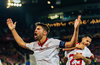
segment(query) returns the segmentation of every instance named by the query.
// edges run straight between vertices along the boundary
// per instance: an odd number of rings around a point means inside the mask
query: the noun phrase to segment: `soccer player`
[[[20,46],[24,48],[27,48],[33,51],[34,51],[34,53],[36,60],[37,65],[59,65],[59,59],[58,52],[59,54],[58,48],[63,48],[67,47],[65,48],[72,47],[74,46],[75,38],[76,34],[77,36],[76,32],[77,33],[81,16],[78,16],[78,18],[75,22],[74,27],[74,33],[72,38],[71,41],[68,42],[64,42],[60,40],[52,38],[48,38],[47,35],[49,32],[49,27],[47,25],[43,24],[39,23],[41,24],[36,24],[36,28],[34,34],[34,38],[36,41],[29,43],[24,42],[20,36],[18,34],[15,29],[16,25],[16,21],[14,24],[11,18],[9,18],[7,19],[7,23],[8,27],[12,33],[13,36],[16,41],[19,45]]]
[[[64,60],[67,56],[67,58],[68,59],[66,65],[85,65],[86,63],[90,64],[91,63],[91,59],[95,58],[94,57],[94,56],[91,52],[87,47],[88,46],[89,46],[92,40],[92,38],[91,37],[86,35],[86,36],[83,37],[81,42],[76,44],[76,47],[70,48],[71,51],[69,51],[68,47],[67,49],[63,49],[65,52],[66,50]]]

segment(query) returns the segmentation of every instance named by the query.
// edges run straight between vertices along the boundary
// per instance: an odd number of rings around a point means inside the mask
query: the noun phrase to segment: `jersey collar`
[[[43,43],[39,43],[38,41],[38,45],[42,47],[48,39],[47,37],[46,39]]]

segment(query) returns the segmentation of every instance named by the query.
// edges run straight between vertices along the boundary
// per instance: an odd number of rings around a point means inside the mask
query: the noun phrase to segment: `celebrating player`
[[[34,38],[36,41],[29,43],[24,42],[20,36],[18,34],[15,29],[16,25],[16,21],[14,24],[11,18],[9,18],[7,19],[7,23],[8,27],[12,33],[13,36],[16,41],[19,45],[20,46],[24,48],[27,48],[33,51],[34,51],[34,53],[36,60],[37,65],[59,65],[59,59],[58,52],[59,54],[58,48],[63,48],[67,47],[65,48],[72,47],[73,47],[75,42],[75,36],[78,34],[76,34],[78,30],[80,19],[82,17],[78,16],[78,18],[75,22],[74,27],[74,33],[72,38],[71,41],[67,42],[64,42],[60,40],[52,38],[48,38],[47,35],[49,32],[49,27],[47,25],[43,24],[39,23],[41,24],[36,24],[36,28],[34,34]]]
[[[94,57],[94,56],[91,52],[87,47],[88,46],[89,46],[92,40],[93,39],[89,36],[87,35],[83,37],[81,42],[76,44],[76,47],[71,48],[67,49],[69,48],[65,49],[63,49],[65,52],[66,50],[64,59],[68,58],[66,59],[68,59],[66,65],[85,65],[86,63],[90,64],[91,63],[91,59],[95,58]],[[69,51],[70,50],[72,51]]]

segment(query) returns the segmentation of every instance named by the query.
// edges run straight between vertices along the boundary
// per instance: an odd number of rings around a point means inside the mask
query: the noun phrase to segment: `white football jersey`
[[[76,60],[74,60],[73,56],[75,55],[73,54],[80,53],[85,57],[88,57],[89,58],[93,55],[90,50],[86,47],[82,50],[78,49],[76,49],[68,53],[66,52],[68,51],[65,51],[65,55],[68,59],[67,63],[65,64],[68,65],[85,65],[85,63],[82,59]]]
[[[57,39],[49,38],[51,39],[48,39],[42,47],[38,45],[38,41],[30,43],[31,44],[26,44],[26,47],[33,51],[34,51],[34,53],[36,60],[37,65],[59,65],[59,58],[58,53],[59,53],[58,49],[60,44],[61,44],[61,41]]]

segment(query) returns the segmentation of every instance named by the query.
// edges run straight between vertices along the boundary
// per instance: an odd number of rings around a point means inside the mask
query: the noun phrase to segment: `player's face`
[[[44,34],[44,30],[41,26],[37,26],[34,33],[34,39],[37,40],[41,40]]]
[[[90,37],[85,37],[81,39],[83,40],[82,41],[84,45],[89,46],[92,40]]]

